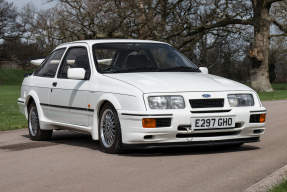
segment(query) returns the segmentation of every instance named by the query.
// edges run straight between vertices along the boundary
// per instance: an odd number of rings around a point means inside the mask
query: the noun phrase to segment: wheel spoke
[[[29,115],[29,129],[32,136],[35,136],[36,135],[39,128],[39,121],[36,107],[33,106],[30,110]]]
[[[109,147],[113,144],[115,140],[116,130],[116,122],[114,114],[112,110],[108,109],[106,109],[102,115],[100,123],[100,135],[103,143],[105,147]]]

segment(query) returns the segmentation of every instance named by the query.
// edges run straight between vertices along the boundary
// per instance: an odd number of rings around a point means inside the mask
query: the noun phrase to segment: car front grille
[[[192,99],[194,100],[189,100],[190,104],[192,108],[214,108],[223,107],[224,105],[224,99]]]

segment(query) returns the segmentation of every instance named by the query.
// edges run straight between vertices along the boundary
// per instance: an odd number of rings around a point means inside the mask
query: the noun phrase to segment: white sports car
[[[208,74],[207,68],[199,68],[179,52],[166,43],[154,41],[140,40],[86,40],[61,44],[46,59],[33,60],[32,63],[40,65],[36,71],[24,78],[21,89],[21,96],[18,100],[19,109],[27,117],[30,136],[32,140],[46,140],[51,138],[53,130],[69,130],[91,134],[94,140],[99,140],[104,151],[108,153],[120,153],[123,149],[138,148],[208,146],[228,144],[234,146],[238,146],[250,142],[258,142],[261,134],[265,132],[265,121],[266,109],[262,105],[256,92],[244,85],[231,80]]]

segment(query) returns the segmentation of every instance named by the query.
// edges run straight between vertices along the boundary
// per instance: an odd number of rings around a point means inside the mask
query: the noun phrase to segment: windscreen
[[[199,72],[198,68],[195,65],[179,52],[170,46],[165,44],[161,44],[135,43],[110,43],[106,44],[95,44],[93,47],[93,51],[96,62],[97,68],[100,73],[142,72],[178,71],[188,71]]]

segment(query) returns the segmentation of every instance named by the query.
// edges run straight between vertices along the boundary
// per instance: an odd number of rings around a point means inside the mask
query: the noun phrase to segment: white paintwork
[[[199,68],[203,74],[208,74],[208,68],[205,67],[201,67]]]
[[[30,62],[31,64],[39,66],[45,59],[39,59],[35,60],[31,60]]]
[[[154,72],[146,72],[144,73],[125,73],[105,74],[105,76],[119,80],[125,82],[134,86],[141,90],[145,93],[160,92],[182,92],[205,91],[222,91],[243,90],[247,90],[252,91],[249,87],[231,80],[227,80],[223,78],[216,76],[208,74],[197,73],[181,72],[162,72],[158,73]],[[223,81],[234,82],[234,84],[229,84],[223,83]]]
[[[215,78],[214,80],[215,80],[221,83],[221,84],[228,85],[234,85],[234,82],[231,81],[226,79],[219,79]]]
[[[68,68],[67,75],[69,79],[83,80],[85,77],[85,73],[86,71],[82,68],[70,68],[69,70]]]
[[[162,43],[162,42],[138,40],[91,40],[87,41],[80,41],[62,44],[55,49],[77,46],[83,46],[87,48],[90,62],[91,72],[91,76],[89,80],[78,80],[74,78],[83,77],[85,71],[77,69],[69,69],[68,76],[75,79],[59,79],[56,74],[54,78],[37,77],[33,75],[25,78],[22,84],[20,101],[24,101],[24,103],[18,102],[20,111],[27,116],[27,105],[30,98],[34,99],[38,110],[41,129],[54,129],[61,128],[87,132],[91,134],[94,140],[98,140],[98,118],[99,110],[103,102],[107,101],[113,104],[118,113],[121,126],[122,136],[122,142],[128,144],[154,143],[200,141],[220,140],[245,138],[258,136],[264,132],[265,128],[265,123],[249,123],[250,111],[259,111],[266,110],[262,105],[256,93],[250,88],[237,82],[209,74],[206,70],[201,68],[202,73],[182,72],[147,72],[102,74],[97,72],[92,52],[92,45],[99,43],[119,43],[123,42],[138,43]],[[230,116],[234,116],[236,123],[242,123],[241,127],[235,129],[241,133],[235,136],[207,137],[185,138],[176,138],[178,125],[191,125],[191,118],[200,117],[207,118],[212,116],[215,117]],[[231,110],[230,112],[224,113],[190,113],[196,109],[192,109],[189,103],[189,99],[203,99],[202,94],[208,94],[213,98],[225,98],[225,106],[219,110]],[[184,99],[186,105],[185,109],[153,110],[148,107],[148,96],[181,95]],[[255,106],[250,107],[230,107],[227,100],[227,94],[253,94]],[[150,114],[159,115],[152,118],[172,118],[172,123],[171,127],[148,129],[142,128],[142,118],[150,118]],[[195,111],[218,110],[218,108],[202,108]],[[61,108],[40,105],[40,103],[59,106],[65,106]],[[145,140],[142,138],[146,135],[153,135],[153,139]],[[102,65],[110,62],[110,59],[99,61]],[[207,133],[223,131],[218,129],[219,130],[208,130]],[[263,132],[259,134],[252,133],[255,129]],[[125,114],[135,114],[143,116],[136,116],[122,115]],[[69,64],[73,65],[75,60],[68,60]],[[234,129],[225,129],[224,131],[233,131]],[[56,87],[52,85],[54,82],[58,83]],[[86,109],[88,110],[76,110],[78,108]],[[76,109],[68,109],[70,106]],[[192,130],[185,132],[192,133]]]
[[[60,106],[65,106],[79,108],[88,108],[87,94],[88,94],[89,81],[81,80],[62,79],[58,79],[53,81],[57,83],[57,87],[52,87],[51,85],[51,90],[53,90],[49,92],[49,104]],[[88,112],[86,111],[55,107],[50,107],[51,115],[50,120],[55,121],[53,122],[67,123],[84,126],[88,126]]]
[[[160,85],[156,82],[151,80],[138,80],[136,81],[144,85]]]

